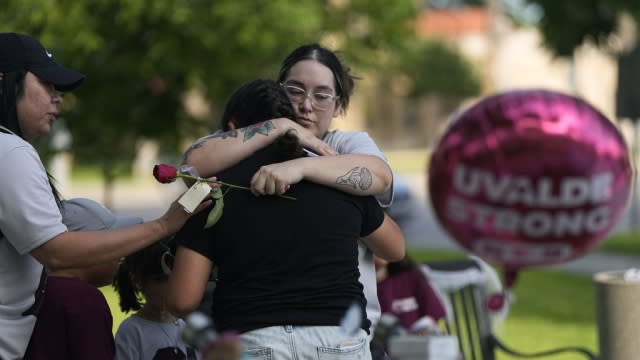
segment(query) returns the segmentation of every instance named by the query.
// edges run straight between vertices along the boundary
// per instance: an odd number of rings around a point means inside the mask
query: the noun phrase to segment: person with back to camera
[[[408,254],[402,260],[391,262],[375,257],[378,286],[378,295],[383,313],[388,313],[396,317],[409,333],[420,335],[437,334],[442,332],[437,323],[446,317],[446,310],[440,299],[423,272]]]
[[[193,347],[186,345],[181,339],[181,332],[185,325],[184,321],[167,311],[166,302],[168,287],[168,280],[173,261],[173,255],[169,245],[169,239],[165,239],[125,257],[118,269],[113,285],[119,296],[121,310],[126,313],[133,311],[137,311],[121,323],[115,335],[116,353],[115,359],[120,360],[171,359],[195,360],[200,358]]]
[[[80,268],[72,268],[53,271],[48,274],[43,304],[24,358],[25,360],[50,359],[72,359],[113,360],[115,353],[114,340],[112,331],[113,319],[106,298],[98,288],[111,283],[119,262],[115,259],[110,261]],[[61,211],[63,224],[71,231],[97,231],[114,229],[142,223],[144,219],[136,217],[117,217],[103,206],[92,200],[81,198],[75,198],[62,201]]]
[[[180,316],[192,312],[199,304],[212,267],[218,265],[218,283],[213,295],[212,317],[219,331],[237,330],[246,348],[245,356],[268,356],[279,359],[302,358],[327,353],[341,358],[355,356],[370,358],[368,331],[370,324],[364,312],[365,300],[358,278],[357,241],[361,236],[373,250],[388,257],[399,258],[405,253],[402,232],[391,224],[383,222],[384,213],[373,197],[352,195],[306,181],[301,181],[290,188],[286,195],[294,196],[296,201],[277,197],[255,197],[250,192],[229,190],[225,195],[223,215],[213,227],[203,230],[206,217],[196,216],[175,235],[178,245],[174,270],[170,278],[169,308]],[[257,80],[244,85],[230,97],[222,121],[231,121],[234,126],[245,126],[263,118],[259,109],[280,109],[279,104],[293,112],[285,92],[276,82],[265,80]],[[286,141],[281,139],[219,174],[219,178],[238,184],[246,183],[260,166],[276,161],[283,161],[302,152],[298,144],[287,141],[296,139],[288,132]],[[355,334],[344,333],[338,325],[353,302],[360,305],[361,324]],[[401,238],[400,251],[386,242],[389,237]]]
[[[338,130],[329,131],[334,117],[346,112],[354,86],[354,78],[349,67],[332,51],[317,44],[307,44],[294,49],[282,62],[277,81],[284,88],[295,109],[295,121],[285,117],[275,118],[247,128],[237,126],[224,132],[217,132],[199,139],[185,153],[185,163],[194,167],[200,175],[211,176],[247,157],[289,131],[295,132],[302,146],[321,155],[340,155],[332,156],[303,157],[263,166],[252,178],[251,187],[255,194],[282,194],[291,185],[303,179],[357,195],[375,195],[382,206],[390,206],[393,196],[393,175],[383,154],[366,132],[345,132]],[[371,332],[381,315],[376,290],[375,266],[372,252],[362,241],[358,241],[360,281],[363,285],[367,304],[367,316],[372,323]],[[386,241],[397,250],[404,249],[404,244],[400,245],[398,239],[389,237]],[[397,227],[394,221],[385,214],[385,221]],[[222,129],[227,129],[227,125],[223,123]],[[390,261],[398,259],[385,258]]]
[[[33,37],[14,33],[0,33],[0,274],[0,358],[11,360],[23,357],[33,329],[46,281],[46,271],[83,267],[114,260],[135,251],[177,231],[190,216],[175,200],[163,216],[155,220],[121,229],[85,232],[69,231],[63,222],[59,207],[60,198],[49,178],[36,150],[31,144],[38,137],[49,133],[52,124],[60,114],[59,109],[63,99],[61,91],[73,91],[83,81],[84,75],[55,63],[51,54]],[[201,204],[200,210],[211,201]]]

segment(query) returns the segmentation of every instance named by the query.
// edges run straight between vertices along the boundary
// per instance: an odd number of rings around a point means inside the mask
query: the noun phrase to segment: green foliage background
[[[547,0],[528,0],[528,2],[536,4],[542,7],[544,14],[538,25],[544,39],[545,45],[553,51],[557,56],[571,56],[576,48],[588,40],[606,48],[609,37],[618,29],[619,16],[624,13],[628,14],[637,20],[640,20],[640,2],[625,0],[567,0],[563,1]]]
[[[415,34],[414,22],[422,6],[413,0],[301,0],[294,3],[283,0],[5,0],[0,15],[0,30],[27,33],[39,39],[59,63],[85,73],[87,77],[83,85],[72,94],[65,94],[65,123],[73,139],[70,149],[77,164],[99,166],[108,191],[117,177],[127,173],[142,141],[151,140],[160,144],[160,151],[176,160],[188,142],[217,128],[217,117],[229,94],[244,82],[258,78],[274,78],[282,60],[291,50],[305,43],[318,42],[337,51],[358,74],[373,74],[385,68],[387,72],[408,73],[421,76],[413,81],[414,93],[440,91],[452,92],[451,85],[473,75],[462,59],[452,59],[461,55],[451,50],[440,63],[460,65],[433,69],[440,72],[447,71],[453,79],[430,78],[429,67],[443,52],[429,50]],[[203,117],[187,112],[184,97],[195,90],[202,95],[212,110]],[[420,53],[410,53],[409,48],[422,49]],[[465,86],[462,95],[469,93]]]

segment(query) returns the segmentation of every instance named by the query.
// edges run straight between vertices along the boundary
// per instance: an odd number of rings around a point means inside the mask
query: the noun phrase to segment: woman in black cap
[[[59,206],[59,197],[51,183],[37,152],[31,144],[34,139],[49,132],[52,124],[58,116],[62,98],[61,92],[74,90],[84,80],[84,75],[55,63],[51,55],[34,37],[13,33],[0,33],[0,359],[22,359],[34,326],[46,279],[46,270],[86,266],[119,258],[149,245],[177,231],[190,215],[175,201],[163,216],[155,220],[121,229],[90,232],[72,232],[63,224]]]

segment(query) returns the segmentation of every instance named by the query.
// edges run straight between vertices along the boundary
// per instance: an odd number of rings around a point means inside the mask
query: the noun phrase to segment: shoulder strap
[[[15,135],[16,134],[12,132],[12,131],[1,125],[0,126],[0,132],[7,133],[7,134],[11,134]]]

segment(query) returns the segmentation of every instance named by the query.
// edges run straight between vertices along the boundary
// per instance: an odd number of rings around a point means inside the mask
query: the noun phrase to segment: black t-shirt
[[[275,196],[256,197],[248,190],[230,189],[224,197],[224,208],[222,218],[211,229],[202,230],[209,211],[205,210],[191,218],[176,236],[178,244],[191,249],[211,259],[218,267],[218,281],[213,296],[212,318],[220,330],[234,330],[242,332],[276,325],[337,326],[350,305],[355,302],[361,304],[363,322],[361,327],[368,332],[369,322],[364,311],[366,303],[359,280],[357,240],[378,228],[383,220],[383,210],[372,196],[356,196],[305,181],[292,186],[287,194],[297,199],[291,200]],[[218,174],[219,180],[246,187],[254,173],[263,165],[284,160],[271,145],[233,167]]]

